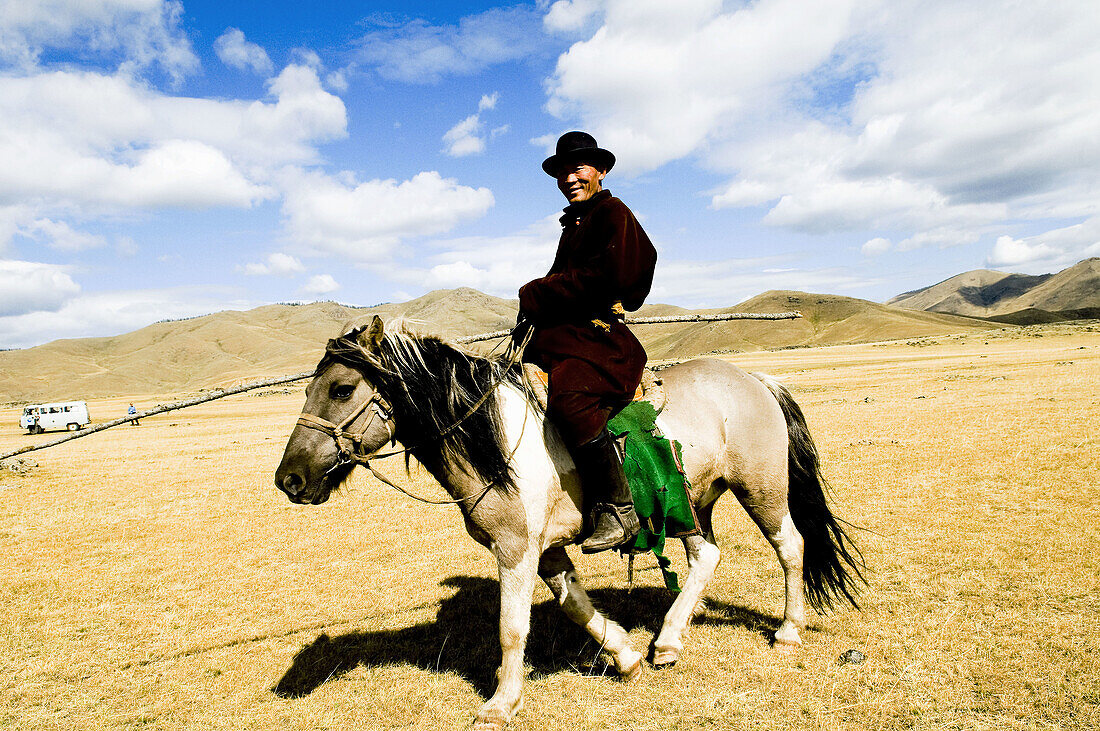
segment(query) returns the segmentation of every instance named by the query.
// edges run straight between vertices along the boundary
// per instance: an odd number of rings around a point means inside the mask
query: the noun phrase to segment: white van
[[[50,430],[64,430],[75,431],[91,423],[86,401],[70,401],[26,406],[20,420],[20,426],[32,434],[39,433]]]

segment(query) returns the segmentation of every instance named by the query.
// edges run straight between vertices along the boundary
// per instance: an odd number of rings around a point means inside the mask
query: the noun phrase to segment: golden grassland
[[[531,674],[515,729],[1100,729],[1100,500],[1097,427],[1100,410],[1100,327],[1085,323],[877,344],[756,353],[732,358],[746,368],[784,377],[802,405],[818,441],[840,515],[870,530],[856,534],[871,569],[861,611],[846,609],[812,619],[801,649],[789,654],[768,649],[767,637],[782,609],[779,563],[732,497],[715,514],[723,559],[677,665],[626,686],[606,676],[595,645],[563,617],[539,586],[527,656]],[[293,392],[237,397],[125,426],[29,456],[41,464],[25,474],[0,472],[0,727],[20,729],[443,729],[464,727],[491,688],[497,659],[495,567],[487,553],[465,536],[458,510],[415,503],[362,474],[323,507],[292,506],[270,482],[303,396]],[[645,647],[670,601],[651,558],[640,558],[633,590],[617,557],[602,556],[578,562],[595,597]],[[0,452],[40,439],[18,432],[15,409],[0,410]],[[99,421],[121,415],[129,398],[92,402]],[[863,664],[840,664],[837,657],[852,647],[867,655]],[[416,475],[407,481],[423,493],[438,494],[439,487]],[[142,408],[173,396],[138,398]]]

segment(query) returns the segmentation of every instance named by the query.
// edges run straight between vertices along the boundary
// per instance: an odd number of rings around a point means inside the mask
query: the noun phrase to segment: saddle
[[[609,421],[608,428],[618,443],[624,470],[642,528],[632,545],[625,549],[625,553],[653,552],[662,571],[666,587],[673,592],[679,592],[678,577],[670,568],[670,561],[663,553],[666,539],[682,537],[699,533],[698,521],[690,497],[690,486],[683,467],[680,442],[662,433],[655,421],[666,404],[666,395],[661,382],[651,370],[646,369],[634,400]],[[545,409],[547,396],[546,374],[532,364],[524,364],[525,377],[540,403]]]
[[[658,416],[664,408],[666,401],[666,397],[662,382],[651,369],[646,368],[643,372],[641,381],[633,397],[633,402],[646,401],[652,406]],[[524,376],[528,386],[534,394],[541,407],[545,410],[547,406],[547,399],[548,375],[538,367],[529,363],[523,364]]]

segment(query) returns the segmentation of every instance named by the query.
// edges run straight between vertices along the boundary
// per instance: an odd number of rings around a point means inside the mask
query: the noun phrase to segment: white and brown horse
[[[593,607],[564,548],[576,541],[582,529],[583,499],[574,464],[559,435],[525,387],[521,370],[503,361],[474,355],[434,337],[415,334],[402,327],[390,332],[376,316],[370,325],[330,341],[308,390],[304,411],[289,440],[274,481],[295,503],[322,504],[355,467],[397,439],[439,482],[460,506],[469,534],[493,553],[499,570],[501,663],[495,694],[477,711],[475,728],[502,729],[521,707],[524,657],[534,585],[540,576],[565,612],[601,645],[625,680],[640,674],[643,655],[631,647],[626,631]],[[657,422],[663,433],[679,441],[702,534],[683,539],[690,570],[653,643],[652,663],[659,667],[675,663],[683,651],[682,636],[721,557],[711,527],[712,508],[727,490],[735,495],[776,551],[785,575],[786,600],[783,620],[774,637],[776,644],[799,645],[805,622],[804,596],[819,611],[837,600],[854,603],[853,592],[861,578],[862,559],[826,503],[817,453],[798,405],[782,385],[719,360],[700,358],[661,371],[667,403]]]

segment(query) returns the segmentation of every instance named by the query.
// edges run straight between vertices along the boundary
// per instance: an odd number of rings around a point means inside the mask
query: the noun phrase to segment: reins
[[[383,454],[372,453],[368,455],[361,453],[363,438],[376,416],[383,418],[389,434],[389,443],[396,445],[395,430],[392,406],[376,389],[368,399],[358,406],[340,423],[336,424],[310,413],[302,412],[297,421],[298,425],[323,432],[333,438],[339,451],[339,459],[326,472],[326,476],[350,464],[364,466],[380,481],[407,496],[424,503],[438,505],[460,504],[472,500],[477,504],[496,482],[491,481],[480,491],[462,498],[438,500],[419,496],[396,484],[378,471],[370,461],[412,452],[418,447],[406,447]],[[480,409],[490,398],[522,356],[523,352],[532,335],[529,328],[520,344],[510,343],[507,363],[493,379],[488,389],[472,404],[464,415],[432,437],[431,441],[444,439]],[[517,451],[525,429],[528,415],[525,408],[523,425],[515,446],[504,461],[509,464]],[[370,416],[358,431],[348,431],[349,427],[369,408]]]

